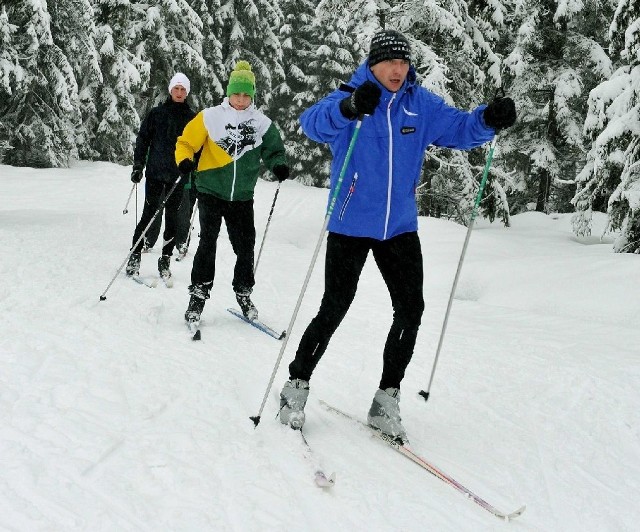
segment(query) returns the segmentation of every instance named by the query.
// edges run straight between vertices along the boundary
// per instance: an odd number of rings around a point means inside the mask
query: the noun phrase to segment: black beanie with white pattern
[[[394,30],[384,30],[375,34],[372,39],[368,59],[368,63],[369,67],[386,60],[397,59],[405,60],[411,63],[411,51],[409,43],[406,37],[400,33]]]

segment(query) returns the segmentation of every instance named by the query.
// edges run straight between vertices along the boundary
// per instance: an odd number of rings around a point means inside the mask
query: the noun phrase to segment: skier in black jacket
[[[190,88],[190,82],[186,75],[177,72],[172,78],[168,87],[170,95],[165,102],[152,109],[142,123],[136,140],[133,169],[131,175],[131,182],[139,183],[143,176],[143,170],[146,165],[145,202],[141,218],[134,232],[132,246],[133,251],[126,267],[127,276],[138,275],[141,261],[141,255],[144,239],[134,248],[139,239],[180,174],[174,159],[176,140],[182,133],[185,126],[196,114],[186,101]],[[176,244],[175,238],[178,221],[178,213],[183,195],[184,182],[179,184],[167,200],[164,208],[165,226],[163,237],[162,255],[158,260],[158,271],[165,280],[172,276],[169,269],[170,259]]]

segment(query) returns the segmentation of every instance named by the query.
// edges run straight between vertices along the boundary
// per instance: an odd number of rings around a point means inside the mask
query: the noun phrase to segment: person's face
[[[388,60],[382,61],[372,66],[371,70],[377,80],[387,89],[392,92],[397,92],[403,84],[408,74],[410,62],[402,59],[390,59]]]
[[[187,96],[187,92],[184,87],[180,85],[176,85],[171,89],[170,94],[173,101],[177,103],[183,103]]]
[[[245,93],[238,93],[232,94],[229,98],[229,102],[232,107],[237,110],[244,110],[250,106],[251,102],[251,96]]]

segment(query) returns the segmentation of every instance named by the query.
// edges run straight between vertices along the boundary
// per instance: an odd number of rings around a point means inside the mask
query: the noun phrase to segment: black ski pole
[[[489,172],[497,139],[497,134],[492,141],[485,165],[483,175],[472,212],[470,221],[464,242],[449,298],[448,303],[443,322],[440,336],[432,370],[427,390],[422,390],[418,393],[426,401],[428,400],[439,356],[443,343],[444,337],[448,322],[448,319],[463,263],[470,237],[478,211]]]
[[[266,238],[268,230],[274,210],[277,199],[279,193],[281,182],[279,182],[273,200],[265,229],[257,257],[255,262],[254,269],[254,276],[255,276]]]
[[[250,417],[256,428],[260,422],[262,412],[265,406],[269,392],[272,386],[278,369],[285,350],[303,298],[326,231],[332,213],[334,209],[338,194],[341,188],[345,172],[351,157],[362,123],[363,117],[360,117],[357,122],[337,181],[335,189],[332,196],[316,246],[315,250],[294,310],[283,341],[276,363],[273,370],[259,410],[258,415]]]
[[[99,297],[99,301],[105,301],[107,292],[128,261],[130,257],[139,244],[140,243],[158,215],[162,210],[170,197],[182,179],[182,176],[179,176],[155,213],[136,242],[131,249],[113,277],[103,292]]]

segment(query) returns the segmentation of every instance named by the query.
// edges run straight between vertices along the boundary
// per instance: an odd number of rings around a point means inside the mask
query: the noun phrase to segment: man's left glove
[[[507,128],[513,125],[516,119],[516,110],[514,101],[508,97],[497,97],[485,108],[483,116],[486,125],[497,130]]]
[[[138,165],[134,165],[132,170],[131,177],[131,181],[136,184],[140,183],[142,179],[143,175],[143,167]]]
[[[275,176],[279,182],[282,182],[290,177],[290,170],[288,166],[283,164],[280,164],[273,167],[272,171]]]
[[[195,168],[195,163],[191,160],[187,158],[184,158],[178,165],[178,169],[181,175],[187,175],[191,173]]]

